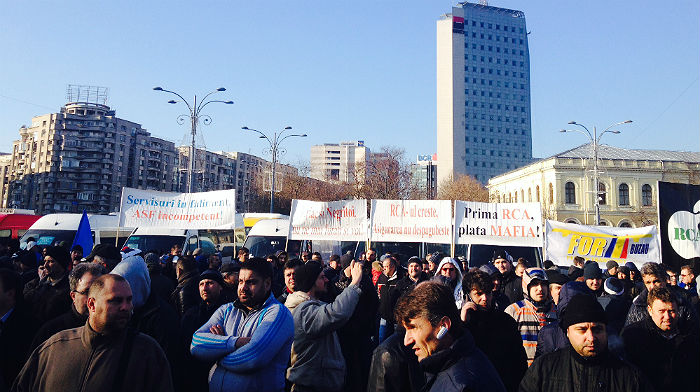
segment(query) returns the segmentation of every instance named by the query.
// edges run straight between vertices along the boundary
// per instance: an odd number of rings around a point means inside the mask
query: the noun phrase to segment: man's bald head
[[[88,298],[96,298],[103,290],[107,282],[124,282],[128,283],[122,276],[114,274],[105,274],[94,280],[90,286],[88,294]]]

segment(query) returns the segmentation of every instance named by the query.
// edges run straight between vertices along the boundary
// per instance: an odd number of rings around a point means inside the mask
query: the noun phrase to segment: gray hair
[[[73,267],[69,275],[69,286],[71,291],[76,291],[79,280],[83,277],[84,274],[88,273],[92,274],[95,278],[99,277],[107,273],[106,269],[100,264],[83,262]]]

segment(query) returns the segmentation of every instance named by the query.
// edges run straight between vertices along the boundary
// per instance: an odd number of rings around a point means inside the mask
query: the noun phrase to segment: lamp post
[[[191,141],[188,171],[188,177],[187,192],[192,194],[194,181],[195,161],[196,148],[195,147],[195,139],[200,118],[201,118],[204,125],[209,125],[212,121],[210,116],[200,114],[203,108],[210,103],[221,103],[229,105],[233,104],[233,101],[213,100],[207,100],[208,97],[214,93],[226,91],[224,87],[217,88],[204,96],[204,98],[198,101],[197,95],[194,96],[193,104],[191,104],[184,98],[179,93],[165,89],[161,87],[154,87],[153,90],[169,93],[175,95],[180,98],[183,103],[187,106],[190,114],[182,114],[177,117],[177,121],[179,125],[184,124],[189,118],[191,129]],[[168,104],[175,104],[179,101],[169,100]]]
[[[274,198],[276,174],[276,167],[278,156],[286,153],[286,150],[280,148],[280,144],[286,139],[290,137],[307,137],[307,134],[283,134],[287,131],[291,130],[293,127],[288,126],[278,132],[276,130],[271,137],[260,131],[245,126],[241,129],[255,132],[259,134],[259,138],[268,140],[269,146],[269,150],[264,151],[264,153],[269,153],[272,157],[272,177],[270,193],[270,213],[273,213],[274,205]]]
[[[559,131],[564,133],[569,132],[577,132],[583,134],[588,137],[593,146],[593,158],[594,192],[595,196],[594,200],[595,218],[595,224],[600,226],[600,199],[598,177],[598,148],[601,137],[606,133],[618,134],[621,132],[616,130],[611,130],[613,127],[624,124],[632,123],[632,120],[628,120],[620,122],[611,125],[598,135],[595,125],[593,128],[594,130],[592,135],[587,127],[575,121],[568,122],[568,124],[578,126],[584,129],[585,132],[579,129],[563,129]]]

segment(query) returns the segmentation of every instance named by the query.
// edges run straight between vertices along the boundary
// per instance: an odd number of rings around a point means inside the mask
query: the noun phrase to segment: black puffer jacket
[[[566,391],[587,392],[621,392],[654,391],[649,383],[641,373],[631,365],[613,356],[608,351],[593,359],[585,359],[576,353],[570,345],[565,348],[536,358],[532,365],[527,371],[520,385],[520,392],[562,392]]]
[[[422,391],[457,392],[467,391],[476,392],[482,391],[497,392],[505,392],[505,388],[496,370],[482,351],[478,349],[472,336],[468,330],[464,330],[462,335],[448,348],[437,352],[419,362],[426,375],[427,382]]]
[[[502,285],[502,290],[504,294],[509,298],[510,303],[514,303],[523,299],[524,297],[522,286],[522,278],[517,276],[513,270],[503,274]]]
[[[700,391],[700,383],[698,371],[700,367],[700,348],[697,334],[683,334],[679,333],[667,334],[658,329],[651,318],[631,324],[621,332],[625,350],[625,358],[639,368],[647,376],[657,392],[672,391]]]
[[[391,335],[375,349],[372,358],[369,380],[367,387],[367,392],[419,392],[425,383],[425,378],[417,359],[412,349],[404,345],[405,329],[397,327],[397,331]]]

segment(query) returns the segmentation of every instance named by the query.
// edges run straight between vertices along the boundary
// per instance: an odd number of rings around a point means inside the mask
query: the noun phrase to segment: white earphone
[[[439,340],[441,340],[445,335],[448,331],[448,328],[444,326],[441,326],[437,334],[436,338]]]

